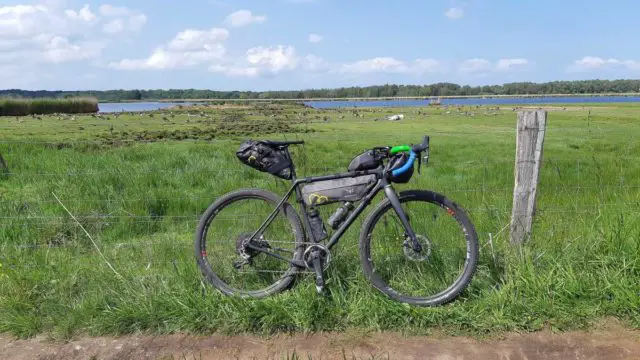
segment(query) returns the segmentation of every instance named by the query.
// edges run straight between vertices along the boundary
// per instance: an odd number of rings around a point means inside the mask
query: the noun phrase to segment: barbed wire
[[[179,169],[163,170],[159,169],[147,170],[140,169],[132,170],[108,170],[80,171],[70,170],[62,172],[20,171],[10,171],[4,174],[6,176],[18,177],[45,176],[58,177],[89,176],[120,175],[151,174],[172,174],[176,175],[185,174],[198,174],[253,173],[251,168],[224,169]],[[456,168],[471,169],[488,168],[492,166],[515,165],[522,163],[528,163],[528,161],[500,160],[496,160],[480,162],[434,162],[430,160],[429,164],[424,165],[425,168],[453,167]],[[315,174],[322,175],[346,172],[345,163],[335,163],[337,164],[321,167],[308,167],[300,166],[296,167],[296,171],[305,173],[312,172]],[[588,165],[588,164],[600,161],[606,162],[610,160],[622,161],[637,160],[635,157],[616,157],[609,159],[599,159],[565,160],[547,159],[544,161],[554,165],[566,163],[575,163],[577,167],[582,163]],[[554,169],[548,169],[543,166],[543,171],[554,171]]]
[[[116,203],[159,202],[189,200],[203,200],[212,201],[218,196],[214,194],[210,196],[194,196],[166,197],[130,198],[92,199],[74,199],[76,198],[65,199],[65,202],[74,203],[98,203],[109,204]],[[585,186],[578,185],[576,186],[546,186],[542,183],[537,189],[541,194],[550,191],[554,192],[569,191],[616,189],[640,189],[640,184],[633,184],[625,185],[608,183],[610,184],[597,184]],[[432,190],[445,194],[458,193],[481,193],[486,192],[488,193],[513,191],[513,187],[481,187],[475,188],[465,188],[461,189],[453,188],[441,188],[433,187]],[[48,200],[28,198],[22,199],[0,200],[0,204],[15,204],[22,205],[26,204],[31,205],[57,203],[57,200]]]
[[[118,270],[126,274],[133,271],[143,271],[157,270],[161,268],[168,269],[168,265],[178,265],[195,266],[196,262],[191,256],[193,241],[167,239],[159,240],[129,242],[103,243],[98,247],[113,258],[115,251],[123,249],[140,248],[144,251],[159,245],[171,245],[171,249],[181,249],[189,251],[189,255],[183,254],[189,258],[180,259],[173,257],[167,258],[168,253],[152,253],[140,254],[137,262],[132,263],[129,258],[120,260],[126,262],[124,266],[118,266]],[[66,251],[70,248],[85,248],[89,245],[76,242],[60,244],[10,244],[4,245],[5,250],[10,248],[18,250],[28,250],[47,249],[47,251],[58,249]],[[11,258],[0,254],[0,260],[11,269],[41,269],[65,268],[69,263],[61,263],[56,259],[51,260],[56,264],[46,263],[14,263]],[[339,247],[333,251],[336,257],[341,257],[346,250],[357,250],[357,244],[349,244],[342,240]],[[487,238],[491,241],[499,236],[509,225],[496,232],[477,232],[480,238]],[[93,258],[83,257],[81,265],[94,267],[105,264]],[[274,243],[287,243],[293,245],[295,241],[270,241]],[[304,245],[315,244],[310,242],[299,242]],[[235,243],[234,239],[229,241]]]
[[[570,206],[553,206],[547,207],[538,205],[537,212],[590,212],[587,210],[594,210],[606,208],[609,211],[614,210],[627,211],[629,212],[640,211],[640,199],[636,202],[619,202],[607,204],[573,204]],[[147,215],[98,215],[76,216],[78,220],[101,220],[130,219],[153,219],[156,221],[142,221],[139,223],[156,223],[165,220],[183,219],[186,220],[198,221],[202,215],[201,213],[186,215],[165,215],[161,216]],[[0,216],[0,220],[5,221],[21,220],[24,224],[29,223],[33,220],[60,220],[59,224],[67,224],[69,223],[61,221],[69,218],[65,216]],[[496,212],[511,213],[512,207],[501,207],[487,206],[481,207],[466,208],[466,212]],[[230,216],[228,215],[223,218],[216,217],[215,220],[245,220],[252,217],[248,215],[244,215]],[[15,226],[15,223],[0,223],[0,227]],[[266,218],[266,216],[256,216],[252,218]]]
[[[123,225],[137,224],[148,229],[122,229],[140,240],[113,242],[112,237],[100,242],[98,246],[119,264],[118,268],[129,280],[138,281],[153,278],[181,278],[175,266],[196,267],[195,260],[175,257],[176,253],[156,252],[156,247],[169,247],[176,250],[187,250],[190,257],[193,250],[192,234],[203,213],[155,215],[130,213],[86,214],[87,209],[82,209],[78,220],[89,222],[87,229],[102,234],[102,230]],[[19,214],[27,209],[0,215],[0,230],[21,227],[28,231],[51,230],[47,236],[40,236],[36,243],[19,231],[9,234],[0,244],[4,253],[0,258],[4,265],[15,270],[53,268],[37,257],[32,259],[35,263],[16,263],[9,250],[26,253],[30,251],[60,249],[73,255],[73,248],[87,249],[86,255],[55,266],[65,267],[74,264],[86,265],[90,261],[92,266],[105,266],[96,258],[91,258],[91,249],[87,242],[80,241],[84,236],[79,227],[67,216],[40,214]],[[624,214],[640,217],[640,200],[634,201],[626,196],[621,202],[609,193],[616,190],[640,189],[635,177],[629,185],[623,176],[618,183],[560,184],[540,183],[538,187],[539,197],[536,216],[543,217],[547,214],[591,214],[604,211],[611,215]],[[18,170],[5,175],[13,178],[46,177],[79,177],[112,175],[125,176],[140,174],[188,175],[197,174],[239,174],[254,171],[248,168],[226,169],[180,168],[176,169],[89,170],[77,169],[55,172],[18,165]],[[89,140],[82,138],[51,140],[34,140],[0,139],[0,144],[9,147],[11,153],[14,147],[19,150],[23,144],[59,148],[79,146],[113,146],[177,142],[212,145],[216,146],[236,142],[231,135],[223,139],[190,138],[186,139],[150,139],[120,138],[103,132],[109,138]],[[78,198],[65,199],[65,203],[104,204],[132,204],[140,202],[213,201],[218,195],[209,196],[186,196],[94,199]],[[597,203],[580,203],[572,201],[565,205],[545,205],[546,196],[566,192],[606,190],[613,199]],[[575,164],[578,168],[570,171],[580,175],[580,167],[593,162],[621,162],[638,161],[634,156],[618,156],[614,150],[627,148],[621,143],[609,154],[599,154],[595,157],[574,158],[544,158],[543,163],[558,164]],[[486,194],[499,192],[511,194],[514,186],[497,186],[486,181],[488,175],[485,171],[482,183],[457,188],[451,187],[433,188],[445,195],[457,193]],[[433,167],[452,167],[459,171],[517,164],[513,159],[487,159],[480,161],[455,162],[433,161],[433,152],[429,165]],[[332,115],[327,123],[323,120],[291,121],[290,125],[299,127],[343,123],[357,125],[369,125],[386,122],[382,116],[368,116],[366,120],[338,120]],[[502,201],[509,206],[475,206],[465,209],[470,213],[492,213],[507,222],[512,211],[511,198]],[[159,129],[150,130],[149,134],[166,131],[189,131],[199,126],[208,131],[207,125],[216,125],[216,121],[207,120],[188,125],[152,122]],[[291,133],[286,139],[303,139],[310,142],[331,140],[353,141],[352,137],[323,132],[313,134]],[[609,129],[595,125],[584,129],[547,127],[547,136],[552,137],[556,134],[588,134],[592,132],[619,132],[619,129]],[[0,206],[55,204],[55,199],[0,199]],[[350,157],[345,155],[345,163],[330,165],[297,168],[306,172],[343,172]],[[484,130],[437,131],[433,130],[426,133],[437,136],[480,136]],[[380,145],[385,145],[392,138],[416,136],[406,129],[395,134],[382,134],[368,138],[371,143],[380,138]],[[136,253],[138,249],[146,252],[135,259],[118,259],[115,253],[122,249]],[[517,129],[504,126],[492,129],[490,133],[505,137],[515,135]],[[506,228],[499,225],[500,231],[477,231],[479,237],[492,239]],[[25,130],[36,126],[31,123],[0,127],[7,130]],[[220,220],[247,220],[251,215],[217,217]],[[84,126],[111,127],[111,122],[92,123]],[[469,117],[469,114],[452,111],[449,117]],[[124,129],[134,136],[143,134],[144,130]],[[489,115],[478,112],[475,117],[480,119]],[[275,134],[267,134],[262,138],[281,137]],[[305,151],[303,148],[292,148],[292,152]],[[148,272],[144,275],[130,275],[141,271]],[[303,161],[307,164],[307,153],[303,152]],[[417,122],[405,122],[401,125],[415,125]],[[61,233],[68,238],[55,239]],[[254,121],[242,121],[238,123],[257,123]],[[127,212],[124,208],[113,212]],[[161,224],[153,229],[151,224]],[[118,123],[119,131],[123,129]],[[188,234],[189,238],[181,239]]]

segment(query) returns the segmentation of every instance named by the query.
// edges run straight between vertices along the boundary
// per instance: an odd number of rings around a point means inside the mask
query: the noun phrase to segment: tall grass
[[[479,269],[470,287],[455,303],[437,308],[414,308],[391,301],[369,285],[362,273],[358,253],[358,234],[369,207],[346,233],[336,248],[327,275],[327,296],[317,296],[312,277],[302,276],[294,289],[264,300],[243,300],[222,296],[203,281],[193,257],[193,236],[199,216],[216,197],[241,187],[259,187],[284,195],[289,184],[240,164],[233,153],[240,139],[138,143],[127,146],[92,146],[98,134],[166,129],[203,128],[222,118],[218,110],[199,115],[175,113],[149,116],[112,115],[107,119],[83,115],[62,123],[51,117],[20,121],[10,118],[0,119],[0,151],[10,164],[11,173],[0,184],[0,331],[26,337],[48,332],[60,338],[80,333],[119,334],[139,331],[208,333],[215,332],[338,331],[350,328],[373,330],[399,330],[422,334],[436,327],[450,333],[486,334],[498,331],[584,328],[603,317],[614,316],[635,327],[640,327],[640,180],[639,107],[551,113],[545,141],[544,163],[540,176],[538,210],[532,239],[520,249],[509,246],[508,231],[514,180],[515,114],[508,110],[489,116],[476,109],[476,117],[429,109],[358,110],[365,117],[352,115],[352,110],[308,111],[316,132],[284,136],[303,138],[306,145],[292,149],[300,177],[344,171],[353,156],[372,146],[418,142],[425,133],[431,135],[431,162],[410,183],[396,186],[396,190],[419,188],[439,191],[467,209],[481,239]],[[114,275],[83,231],[55,200],[54,192],[94,238],[103,255],[125,279]],[[276,116],[293,120],[306,115],[298,109],[286,108]],[[373,121],[396,112],[407,115],[401,122]],[[252,133],[242,137],[283,138],[263,133]],[[330,205],[320,211],[324,219],[336,208]],[[244,121],[253,121],[258,110],[250,109]]]
[[[99,108],[97,99],[89,97],[79,97],[75,98],[47,98],[27,99],[5,98],[0,98],[0,116],[22,116],[35,114],[72,113],[93,113],[98,112]]]

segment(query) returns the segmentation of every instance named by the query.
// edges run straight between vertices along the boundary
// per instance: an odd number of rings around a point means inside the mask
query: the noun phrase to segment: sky
[[[152,1],[0,0],[0,90],[9,88],[59,90],[153,89],[186,88],[221,90],[286,90],[394,84],[427,84],[445,81],[471,86],[523,81],[542,82],[560,80],[637,78],[640,74],[639,21],[640,1],[626,0],[599,1],[585,0],[421,0],[160,0]]]

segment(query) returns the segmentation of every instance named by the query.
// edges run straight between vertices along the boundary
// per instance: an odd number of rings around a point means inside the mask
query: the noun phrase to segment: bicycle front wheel
[[[456,298],[467,286],[471,280],[476,268],[478,256],[478,240],[474,227],[462,208],[442,195],[429,191],[404,191],[398,195],[402,207],[423,250],[419,254],[415,252],[400,220],[387,198],[372,212],[364,223],[360,239],[360,253],[364,274],[374,287],[396,301],[419,306],[434,306],[446,303]]]
[[[296,211],[289,203],[285,202],[273,220],[251,241],[252,236],[268,218],[281,199],[274,193],[258,189],[245,189],[228,194],[219,199],[210,206],[202,216],[195,235],[195,255],[199,266],[203,274],[210,283],[226,295],[261,298],[280,292],[291,285],[299,268],[286,261],[269,255],[255,248],[260,248],[289,260],[301,260],[304,249],[304,235],[301,223]]]

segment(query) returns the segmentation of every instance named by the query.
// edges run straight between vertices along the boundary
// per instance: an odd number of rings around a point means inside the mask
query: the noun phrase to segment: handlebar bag
[[[379,165],[379,161],[375,157],[372,150],[369,150],[353,158],[348,167],[348,171],[356,171],[371,170],[377,168]]]
[[[393,156],[389,161],[390,162],[389,167],[390,171],[401,168],[409,159],[409,154],[405,152],[399,153]],[[415,162],[407,171],[399,175],[395,176],[391,175],[390,180],[395,183],[406,183],[410,180],[414,172]]]

